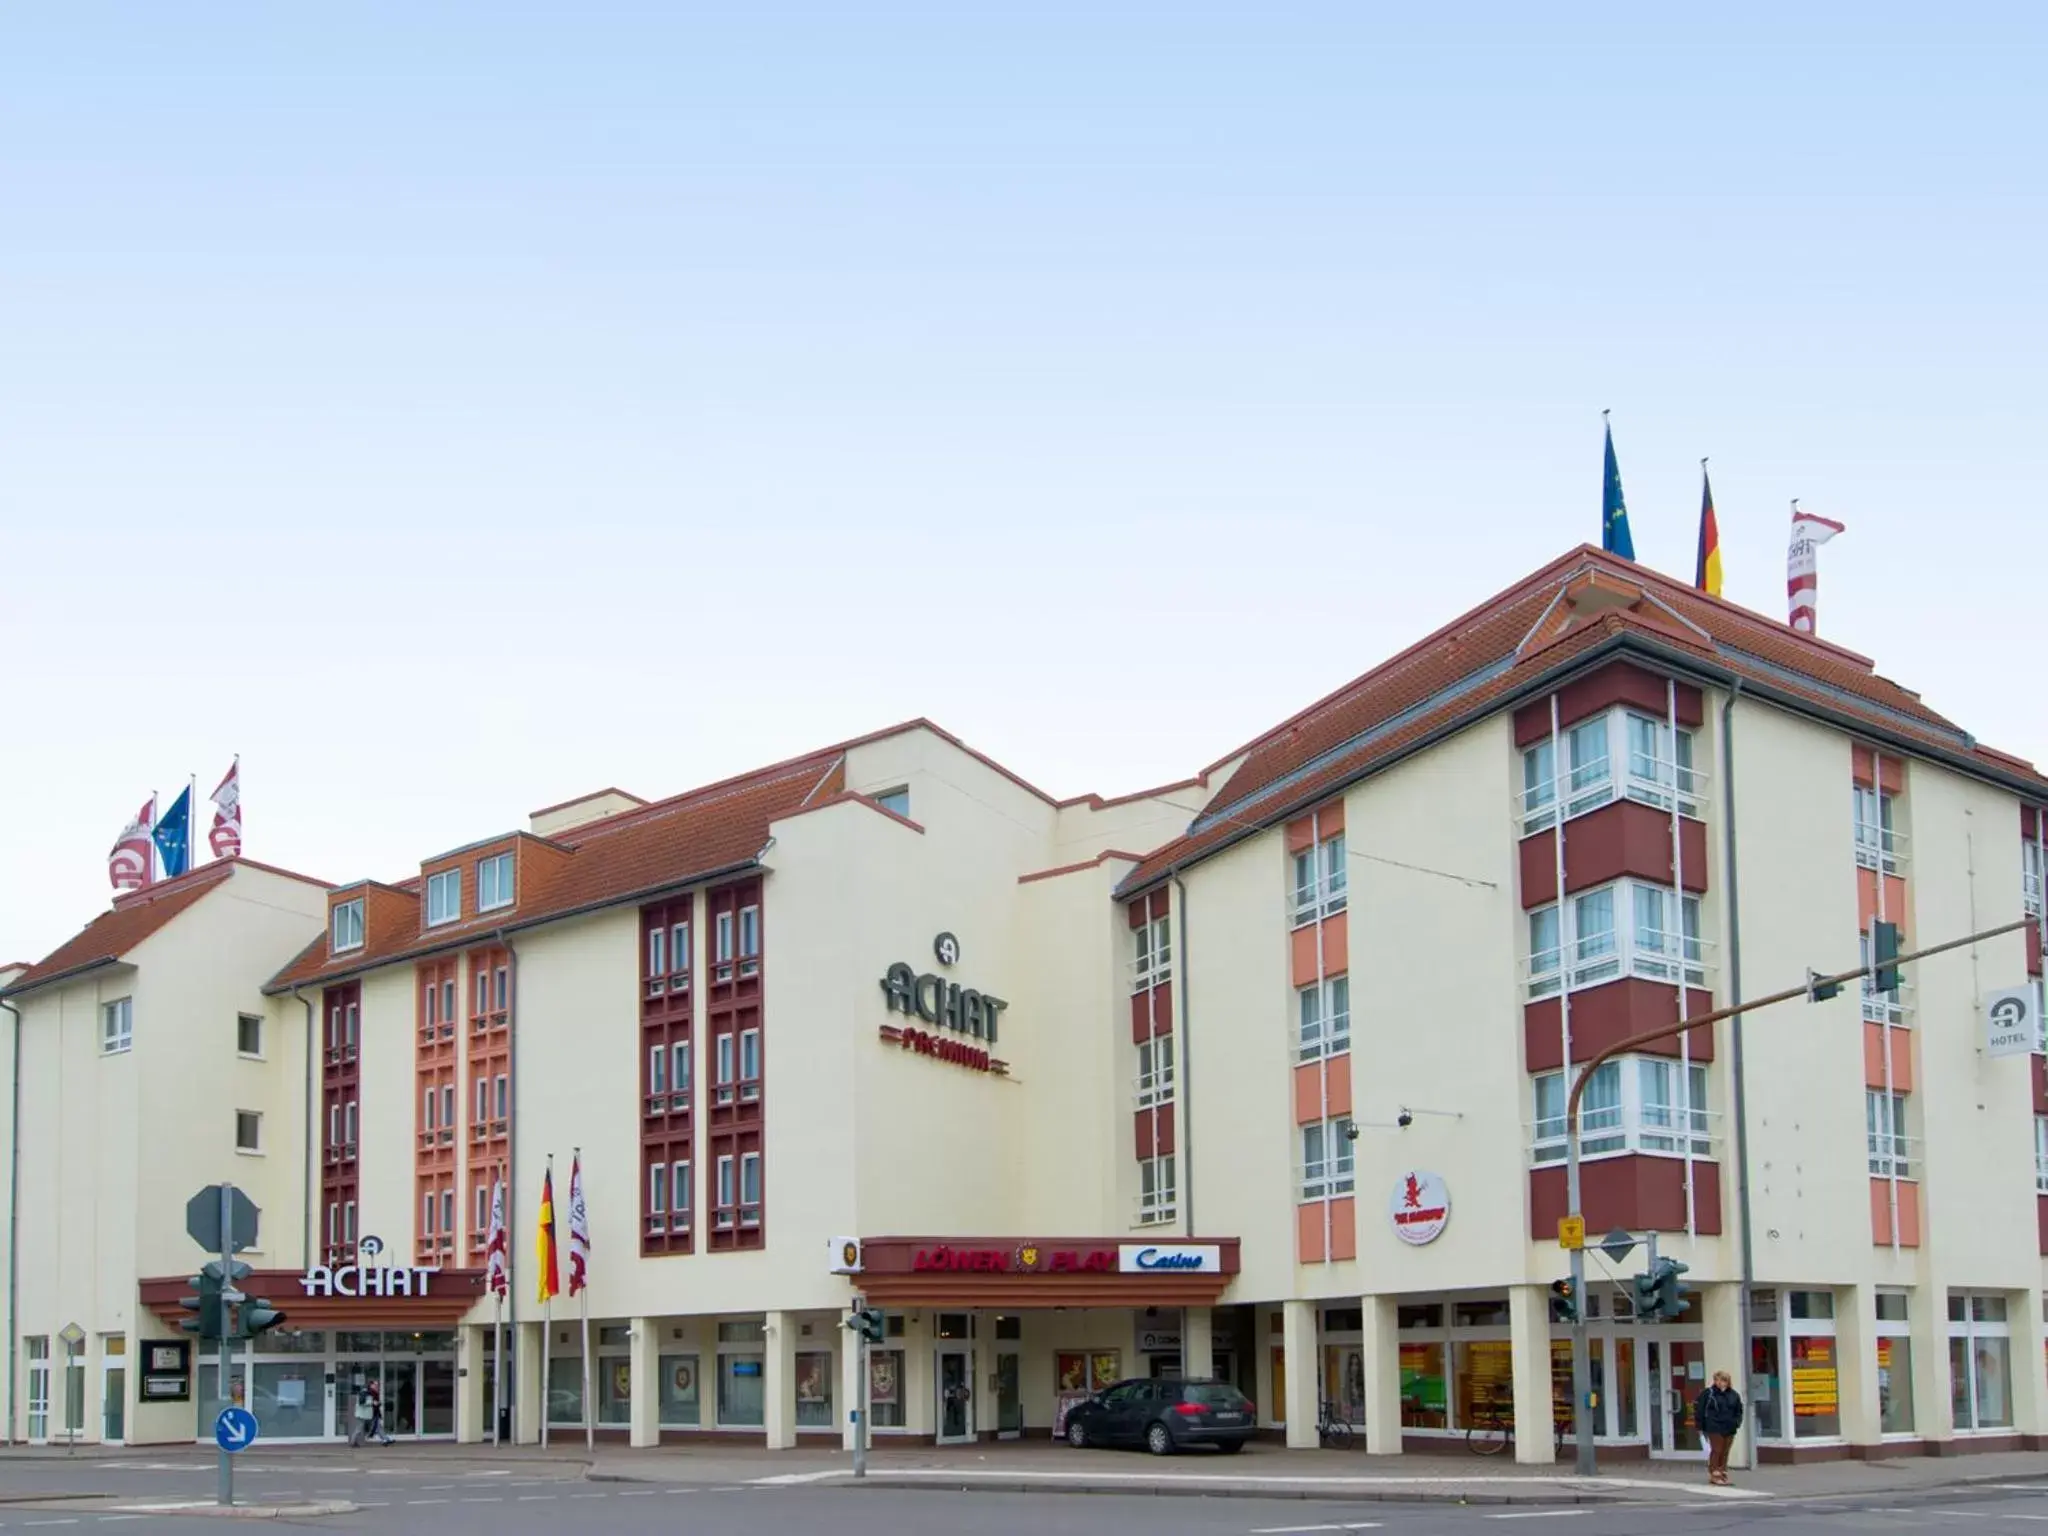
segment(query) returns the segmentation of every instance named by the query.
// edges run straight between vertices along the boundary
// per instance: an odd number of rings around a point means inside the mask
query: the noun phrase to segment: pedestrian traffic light
[[[882,1343],[885,1337],[885,1317],[881,1311],[864,1307],[855,1309],[846,1320],[844,1325],[858,1337],[870,1343]]]
[[[253,1339],[284,1324],[287,1315],[262,1298],[248,1298],[237,1308],[235,1337],[242,1339]]]
[[[1553,1321],[1575,1323],[1578,1319],[1578,1310],[1575,1290],[1572,1281],[1568,1278],[1552,1282],[1551,1287]]]
[[[1879,994],[1896,997],[1900,984],[1900,971],[1897,961],[1900,950],[1900,930],[1897,924],[1878,920],[1872,927],[1872,958],[1874,971],[1873,988]]]
[[[189,1315],[180,1319],[179,1326],[181,1330],[202,1340],[218,1340],[224,1333],[224,1309],[221,1297],[223,1286],[218,1261],[206,1265],[199,1274],[189,1277],[188,1284],[194,1287],[194,1294],[179,1297],[178,1307]]]

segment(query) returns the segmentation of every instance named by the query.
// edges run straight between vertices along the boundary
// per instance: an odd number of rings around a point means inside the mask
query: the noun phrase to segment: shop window
[[[2010,1328],[2005,1297],[1993,1293],[1952,1293],[1948,1296],[1952,1423],[1958,1434],[2010,1429],[2013,1425]]]
[[[1448,1428],[1448,1409],[1444,1363],[1445,1344],[1434,1341],[1404,1341],[1399,1346],[1400,1387],[1402,1402],[1402,1421],[1404,1428],[1439,1430]],[[1402,1310],[1437,1311],[1433,1307]]]
[[[659,1395],[659,1422],[662,1427],[695,1428],[701,1424],[698,1360],[696,1354],[664,1354],[659,1357],[660,1386]]]
[[[870,1349],[868,1356],[869,1398],[871,1416],[874,1427],[901,1429],[906,1423],[904,1352],[899,1349]]]
[[[830,1428],[835,1424],[833,1408],[834,1357],[830,1351],[799,1352],[795,1357],[796,1422],[799,1427]]]
[[[720,1427],[760,1427],[764,1421],[763,1356],[758,1352],[743,1353],[731,1351],[721,1343],[717,1395],[717,1422]]]

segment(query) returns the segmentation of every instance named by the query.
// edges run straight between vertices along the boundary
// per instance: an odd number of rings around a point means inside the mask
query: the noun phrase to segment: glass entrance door
[[[937,1392],[937,1442],[943,1444],[970,1441],[974,1435],[971,1355],[966,1349],[942,1348],[937,1351],[937,1369],[935,1373]]]
[[[1692,1402],[1704,1388],[1705,1347],[1701,1341],[1654,1339],[1645,1344],[1651,1395],[1650,1449],[1654,1456],[1691,1457],[1704,1455],[1704,1446],[1692,1418]]]
[[[393,1437],[417,1436],[420,1432],[418,1410],[419,1371],[417,1361],[387,1359],[383,1365],[382,1391],[386,1433]]]
[[[1013,1351],[997,1353],[996,1360],[997,1401],[997,1434],[999,1438],[1012,1439],[1020,1437],[1023,1427],[1020,1380],[1020,1355]]]

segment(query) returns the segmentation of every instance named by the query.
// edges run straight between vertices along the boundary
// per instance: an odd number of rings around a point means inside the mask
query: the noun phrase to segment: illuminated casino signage
[[[934,1027],[927,1030],[908,1025],[883,1024],[879,1037],[900,1049],[994,1075],[1006,1075],[1009,1065],[994,1056],[991,1049],[998,1038],[1000,1014],[1009,1006],[1005,999],[955,983],[934,972],[919,973],[913,966],[900,961],[888,967],[879,983],[889,1011]],[[941,934],[934,942],[934,952],[941,965],[950,966],[959,960],[959,942],[950,934]]]

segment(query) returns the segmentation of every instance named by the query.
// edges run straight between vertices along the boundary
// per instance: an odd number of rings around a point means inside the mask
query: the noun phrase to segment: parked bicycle
[[[1467,1447],[1474,1455],[1493,1456],[1513,1446],[1515,1435],[1515,1421],[1511,1397],[1498,1397],[1485,1403],[1476,1405],[1473,1420],[1466,1432]],[[1572,1427],[1566,1406],[1553,1402],[1553,1454],[1561,1458],[1572,1435]]]
[[[1338,1413],[1337,1406],[1325,1399],[1319,1404],[1317,1427],[1319,1441],[1324,1447],[1342,1449],[1350,1445],[1353,1434],[1352,1426]]]

